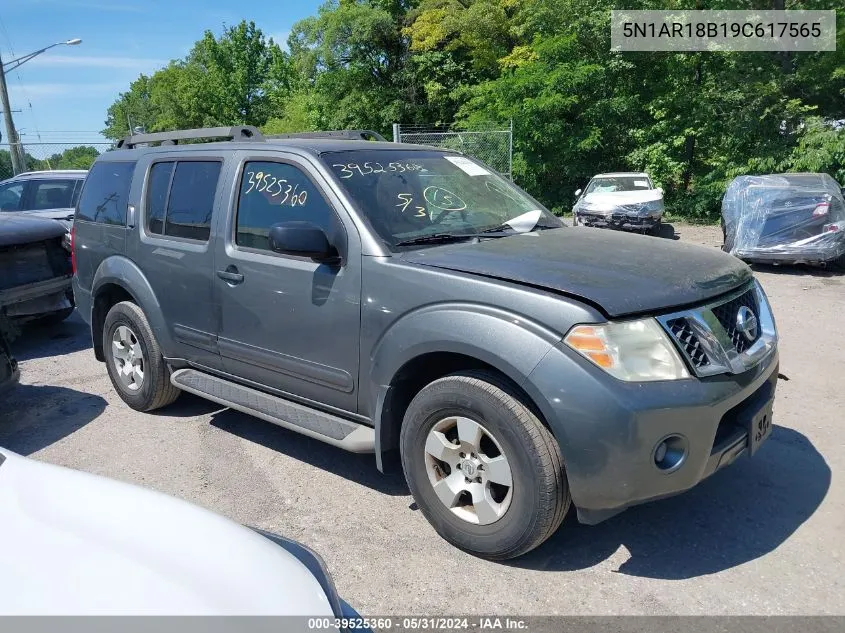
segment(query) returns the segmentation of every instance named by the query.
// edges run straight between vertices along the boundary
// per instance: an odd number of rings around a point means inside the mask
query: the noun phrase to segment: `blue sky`
[[[7,81],[13,110],[16,124],[25,143],[37,142],[39,133],[44,142],[100,141],[107,108],[140,73],[149,74],[176,58],[183,57],[207,28],[218,34],[225,25],[238,24],[242,19],[253,20],[265,34],[284,44],[293,23],[315,13],[323,0],[287,0],[257,4],[227,0],[2,0],[0,15],[0,49],[4,63],[58,41],[81,37],[81,45],[55,47],[8,74]]]

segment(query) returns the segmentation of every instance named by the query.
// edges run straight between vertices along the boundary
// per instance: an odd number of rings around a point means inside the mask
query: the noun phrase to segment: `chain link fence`
[[[11,146],[7,143],[0,143],[0,181],[14,176],[11,151],[18,151],[18,163],[24,167],[23,171],[66,169],[88,169],[99,154],[112,148],[112,144],[108,142],[94,141],[94,142],[50,143],[28,143],[24,142],[18,145]]]
[[[441,148],[458,150],[485,163],[503,176],[512,180],[513,131],[512,122],[506,127],[496,123],[464,130],[449,126],[394,124],[394,141],[435,146]]]

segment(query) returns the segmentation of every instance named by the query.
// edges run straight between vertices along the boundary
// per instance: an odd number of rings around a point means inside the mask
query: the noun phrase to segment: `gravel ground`
[[[757,271],[773,304],[781,334],[781,371],[790,379],[779,383],[774,434],[754,459],[742,459],[684,495],[632,509],[598,526],[581,526],[570,516],[560,531],[539,549],[509,564],[485,562],[458,551],[439,538],[414,507],[401,475],[380,476],[371,456],[353,455],[188,395],[157,414],[137,414],[121,402],[91,350],[86,327],[77,314],[60,326],[30,331],[13,346],[22,366],[22,383],[0,410],[0,445],[38,459],[151,487],[206,507],[234,519],[298,539],[321,553],[332,571],[340,594],[364,615],[411,614],[845,614],[844,548],[845,485],[840,474],[845,466],[845,445],[840,434],[844,407],[845,339],[837,333],[845,307],[845,277],[820,271],[766,268]],[[675,226],[675,238],[712,247],[719,245],[718,227]]]

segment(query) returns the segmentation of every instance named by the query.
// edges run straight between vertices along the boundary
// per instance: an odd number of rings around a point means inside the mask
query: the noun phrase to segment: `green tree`
[[[289,94],[292,78],[289,56],[271,39],[267,39],[254,22],[243,21],[238,25],[226,28],[219,37],[207,30],[184,59],[175,60],[149,77],[142,75],[109,108],[103,133],[108,138],[117,139],[126,135],[130,127],[140,127],[150,132],[170,129],[241,124],[262,125],[278,110]]]
[[[89,169],[100,152],[94,146],[75,146],[67,149],[60,153],[54,154],[48,158],[42,161],[40,167],[46,169]]]

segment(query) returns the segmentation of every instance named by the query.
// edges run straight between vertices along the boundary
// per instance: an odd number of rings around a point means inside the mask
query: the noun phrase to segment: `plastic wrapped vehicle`
[[[729,185],[722,202],[722,223],[724,238],[724,250],[748,262],[795,264],[799,263],[814,264],[841,263],[845,258],[845,203],[840,185],[830,175],[811,173],[788,174],[738,177]]]

